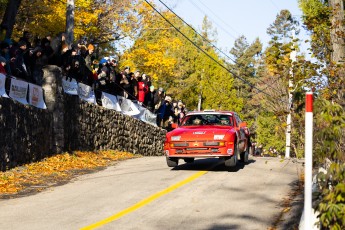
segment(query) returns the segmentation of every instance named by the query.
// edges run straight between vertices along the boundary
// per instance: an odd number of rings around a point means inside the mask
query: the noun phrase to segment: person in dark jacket
[[[149,92],[145,95],[144,104],[145,107],[152,112],[154,112],[154,97],[156,93],[156,92],[153,85],[151,85],[149,89]]]
[[[49,64],[61,66],[60,59],[61,61],[61,52],[63,44],[65,44],[65,33],[61,32],[51,41],[50,45],[53,51],[53,52],[49,57]]]
[[[92,85],[94,80],[93,79],[93,63],[92,65],[94,58],[93,54],[94,52],[94,46],[91,44],[89,44],[86,51],[83,56],[85,61],[84,71],[85,75],[84,79],[85,83],[91,86]]]
[[[19,47],[16,52],[16,54],[14,62],[14,66],[15,76],[29,82],[33,82],[28,64],[28,59],[29,61],[27,50],[26,42],[24,41],[19,41],[18,43],[18,47]]]

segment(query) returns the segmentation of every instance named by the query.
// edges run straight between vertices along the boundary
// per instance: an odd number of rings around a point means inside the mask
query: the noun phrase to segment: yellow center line
[[[156,193],[141,201],[137,203],[132,206],[125,209],[115,214],[100,221],[85,227],[81,228],[81,230],[89,230],[94,229],[109,223],[142,207],[148,204],[162,196],[167,194],[192,181],[207,173],[209,171],[201,171],[199,172],[194,174],[186,179],[175,184],[161,191]]]

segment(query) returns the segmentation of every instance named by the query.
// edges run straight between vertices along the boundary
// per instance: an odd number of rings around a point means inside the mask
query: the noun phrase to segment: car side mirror
[[[172,123],[171,126],[174,130],[175,129],[178,127],[178,124],[176,123]]]
[[[239,126],[240,128],[247,127],[247,123],[245,122],[242,122],[242,124],[241,122]]]

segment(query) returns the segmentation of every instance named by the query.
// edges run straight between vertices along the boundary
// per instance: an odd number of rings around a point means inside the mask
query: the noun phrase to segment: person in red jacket
[[[138,102],[143,103],[145,99],[145,96],[148,91],[148,87],[145,82],[142,77],[138,77],[138,91],[137,98]]]
[[[0,56],[0,73],[6,75],[7,75],[7,73],[5,69],[6,61],[6,59],[4,57]]]

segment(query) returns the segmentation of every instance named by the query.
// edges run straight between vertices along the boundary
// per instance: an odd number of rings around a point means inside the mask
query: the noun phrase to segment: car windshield
[[[182,126],[191,126],[210,125],[231,126],[232,126],[231,117],[230,115],[222,114],[192,114],[186,116],[181,125]]]

